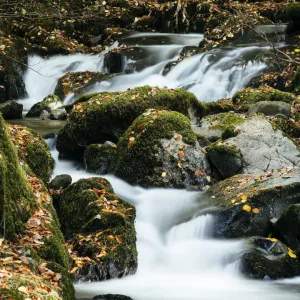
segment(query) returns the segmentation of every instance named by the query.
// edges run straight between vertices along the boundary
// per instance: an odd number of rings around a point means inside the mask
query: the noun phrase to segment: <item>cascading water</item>
[[[144,189],[131,186],[119,179],[112,176],[104,176],[111,182],[116,194],[134,205],[137,210],[136,224],[139,267],[135,275],[103,282],[76,284],[77,296],[81,298],[90,298],[96,295],[110,293],[127,295],[136,300],[179,299],[191,300],[195,299],[216,300],[287,300],[300,299],[295,287],[300,279],[295,279],[277,282],[248,280],[239,273],[239,258],[248,247],[244,240],[215,240],[211,238],[213,216],[206,213],[209,208],[200,193],[169,189]],[[219,50],[193,56],[185,60],[173,68],[166,76],[161,75],[166,63],[177,59],[183,46],[197,45],[200,35],[183,36],[175,35],[136,34],[123,40],[123,44],[132,45],[147,53],[151,53],[156,58],[153,66],[148,65],[153,58],[145,56],[144,67],[138,72],[126,75],[120,75],[92,87],[91,91],[122,90],[144,84],[173,87],[183,87],[191,91],[201,100],[210,101],[229,96],[242,87],[253,77],[265,68],[264,64],[256,62],[248,62],[259,52],[268,50],[264,48],[254,47],[239,48],[232,50]],[[103,71],[103,56],[72,55],[67,57],[58,56],[45,60],[35,56],[30,59],[29,65],[48,77],[41,76],[29,69],[26,75],[26,83],[29,99],[21,102],[29,107],[53,91],[58,78],[69,71]],[[96,175],[86,173],[82,167],[74,162],[58,160],[58,154],[55,148],[55,140],[51,138],[48,142],[57,164],[54,175],[65,173],[70,174],[74,181]],[[237,63],[240,59],[247,62],[241,67]],[[71,95],[65,101],[73,100]]]

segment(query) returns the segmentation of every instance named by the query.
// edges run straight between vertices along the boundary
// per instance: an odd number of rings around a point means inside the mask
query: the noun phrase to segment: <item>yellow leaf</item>
[[[167,173],[165,172],[164,171],[161,175],[162,177],[166,177]]]
[[[252,210],[251,206],[247,205],[244,205],[243,207],[243,211],[244,210],[248,212],[251,212],[251,208]]]
[[[26,287],[22,286],[18,288],[18,291],[25,294],[28,294],[28,289]]]
[[[236,199],[232,199],[231,202],[233,204],[237,202],[237,200]]]
[[[257,208],[253,208],[252,211],[253,213],[257,214],[261,211]]]
[[[296,255],[292,249],[288,248],[288,254],[290,257],[295,259],[296,258],[298,257]]]
[[[279,241],[275,238],[266,238],[269,240],[275,243],[275,242]]]
[[[241,197],[242,201],[241,199],[241,202],[244,203],[247,201],[247,195],[243,194]]]
[[[297,53],[299,53],[300,51],[300,49],[295,49],[294,51]]]
[[[182,163],[180,162],[178,162],[178,167],[181,168],[182,168]]]

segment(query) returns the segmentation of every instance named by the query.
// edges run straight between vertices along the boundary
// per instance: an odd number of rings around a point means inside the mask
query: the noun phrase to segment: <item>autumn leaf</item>
[[[181,162],[178,162],[178,167],[180,168],[184,167],[183,166]]]
[[[250,213],[252,208],[250,208],[252,207],[248,205],[244,205],[243,207],[243,211],[244,210],[249,213]]]
[[[233,204],[234,204],[238,201],[236,199],[232,199],[231,202]]]
[[[253,213],[257,214],[261,211],[257,208],[253,208],[252,211]]]
[[[167,173],[165,172],[164,171],[161,175],[162,177],[166,177]]]
[[[296,254],[295,253],[292,249],[288,248],[288,255],[292,258],[294,259],[297,258]]]
[[[25,294],[28,294],[28,288],[24,287],[26,286],[22,286],[18,288],[18,291]]]
[[[241,199],[241,202],[244,203],[247,201],[247,195],[243,194],[241,197],[242,201]]]

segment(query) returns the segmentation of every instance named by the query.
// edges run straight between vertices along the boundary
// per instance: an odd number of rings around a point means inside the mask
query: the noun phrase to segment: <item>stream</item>
[[[89,283],[79,283],[75,285],[78,298],[82,299],[101,294],[123,294],[131,297],[135,300],[175,299],[232,300],[288,300],[299,299],[300,285],[300,278],[278,281],[256,281],[244,278],[239,271],[239,259],[247,247],[244,240],[216,240],[211,238],[211,231],[213,223],[213,217],[205,212],[208,208],[201,198],[201,193],[170,189],[146,189],[131,186],[125,182],[113,176],[103,176],[111,182],[116,194],[134,205],[137,211],[136,223],[138,256],[138,270],[136,274],[119,279]],[[173,88],[182,87],[194,93],[200,101],[213,101],[226,97],[230,97],[238,90],[244,87],[251,79],[266,69],[266,64],[255,61],[255,57],[260,53],[269,51],[267,47],[249,46],[214,50],[204,54],[196,54],[175,66],[163,77],[162,72],[167,63],[177,60],[183,47],[197,46],[203,37],[202,35],[134,34],[113,44],[107,51],[122,45],[133,46],[132,54],[125,57],[124,70],[129,64],[135,66],[136,71],[131,74],[122,74],[92,86],[89,91],[120,91],[142,85],[148,85]],[[46,59],[36,56],[31,56],[28,64],[40,74],[29,69],[25,75],[25,82],[29,98],[19,100],[24,106],[25,111],[49,94],[53,93],[58,78],[70,71],[104,71],[103,54],[92,56],[82,55],[56,56]],[[58,159],[58,153],[55,148],[55,139],[47,139],[52,154],[56,161],[56,166],[53,176],[64,173],[71,174],[73,181],[97,175],[87,174],[81,165],[72,161]],[[35,124],[35,129],[40,126],[40,132],[56,132],[59,123],[23,119],[17,123],[30,126],[30,122]],[[72,94],[63,99],[66,104],[75,100]]]

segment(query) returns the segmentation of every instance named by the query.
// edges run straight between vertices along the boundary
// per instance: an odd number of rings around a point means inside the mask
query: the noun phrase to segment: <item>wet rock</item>
[[[300,68],[299,66],[293,77],[291,82],[290,87],[289,87],[292,92],[297,95],[300,95]]]
[[[276,72],[270,72],[268,73],[263,75],[259,75],[251,79],[249,83],[248,83],[246,87],[255,88],[253,89],[258,88],[263,85],[268,86],[281,91],[286,91],[286,80],[283,74]]]
[[[288,31],[289,33],[294,32],[296,32],[300,30],[300,3],[296,2],[297,3],[291,3],[287,9],[287,14],[290,20],[291,20],[288,27]]]
[[[62,175],[58,175],[53,179],[52,179],[48,186],[50,190],[51,189],[57,190],[62,189],[66,189],[72,182],[72,177],[70,175],[66,174],[60,174]]]
[[[107,92],[97,93],[82,96],[76,101],[70,114],[68,122],[65,126],[59,133],[57,139],[57,148],[61,155],[69,156],[74,156],[82,159],[85,148],[91,144],[101,144],[108,140],[116,143],[136,118],[149,108],[155,108],[175,110],[187,116],[192,115],[200,116],[203,111],[203,105],[198,101],[194,95],[182,89],[162,89],[145,86],[122,92],[117,92],[111,93]]]
[[[107,295],[102,295],[96,296],[92,299],[94,300],[132,300],[132,298],[122,295],[114,294],[105,294]]]
[[[291,205],[299,202],[300,192],[300,172],[299,168],[293,169],[284,168],[267,173],[250,174],[241,174],[224,180],[211,187],[207,192],[208,200],[210,204],[218,209],[216,213],[215,233],[216,237],[236,238],[259,235],[260,236],[268,236],[272,231],[270,224],[270,220],[275,217],[279,216]]]
[[[112,163],[111,170],[112,173],[132,184],[147,187],[173,187],[178,188],[201,189],[209,183],[210,167],[204,151],[197,142],[196,136],[192,131],[189,119],[180,113],[161,110],[150,109],[135,120],[118,142],[116,158]]]
[[[67,114],[66,109],[62,108],[57,108],[59,109],[52,109],[50,113],[49,118],[52,120],[66,120],[67,116]]]
[[[10,119],[22,119],[22,115],[23,105],[16,102],[17,101],[12,100],[11,101],[7,101],[1,104],[0,105],[0,113],[2,113],[3,118],[7,120]]]
[[[84,153],[84,160],[86,168],[87,171],[92,173],[103,174],[107,174],[110,168],[112,161],[115,157],[116,153],[116,144],[108,141],[103,144],[94,144],[90,145]]]
[[[292,93],[283,92],[266,86],[262,86],[257,89],[247,88],[240,91],[236,92],[232,98],[233,104],[236,110],[244,112],[248,111],[251,106],[259,102],[264,101],[281,101],[286,103],[291,104],[295,101],[295,97]]]
[[[67,188],[60,200],[60,218],[62,230],[74,252],[70,254],[74,259],[73,264],[75,280],[86,281],[96,281],[117,278],[136,272],[137,266],[136,235],[134,226],[135,212],[135,208],[130,204],[115,195],[109,182],[104,178],[96,178],[82,179],[74,183]],[[77,261],[81,262],[77,267]]]
[[[63,106],[63,104],[61,100],[55,95],[49,95],[43,99],[44,100],[33,105],[27,114],[26,117],[39,117],[41,114],[43,110],[45,110],[50,113],[52,109],[56,109],[62,106]]]
[[[287,208],[287,209],[281,216],[276,223],[275,228],[276,236],[279,238],[295,251],[298,256],[300,253],[300,204],[295,204]]]
[[[108,53],[104,55],[104,66],[106,73],[112,74],[115,73],[121,73],[123,70],[123,58],[121,54],[116,52],[108,52]]]
[[[251,115],[258,113],[262,113],[266,115],[270,115],[273,116],[279,114],[281,114],[287,117],[289,117],[291,113],[291,108],[290,104],[280,101],[261,101],[249,107],[248,114]]]
[[[243,166],[243,156],[240,149],[239,149],[234,145],[229,142],[218,141],[208,146],[206,149],[209,158],[213,164],[217,169],[223,178],[227,178],[232,176],[238,173],[242,170]]]
[[[241,259],[241,271],[248,277],[256,279],[262,279],[266,278],[274,280],[282,278],[290,278],[300,275],[300,262],[293,251],[281,242],[273,238],[253,237],[248,240],[250,247],[243,255]]]
[[[204,137],[211,142],[214,142],[222,138],[222,133],[221,129],[211,129],[203,127],[192,127],[194,133],[200,136],[202,136]]]

